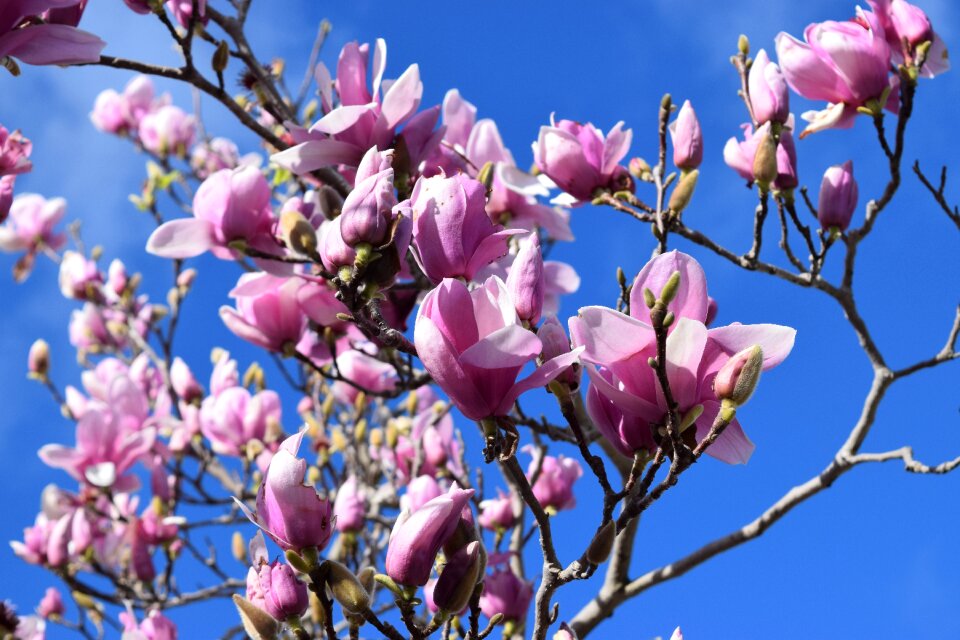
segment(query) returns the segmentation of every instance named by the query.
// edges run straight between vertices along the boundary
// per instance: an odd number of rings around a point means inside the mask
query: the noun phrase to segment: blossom
[[[281,408],[279,396],[273,390],[265,390],[252,395],[246,388],[237,386],[225,389],[217,394],[207,397],[202,403],[199,416],[202,434],[210,440],[213,450],[218,454],[240,457],[249,443],[256,441],[265,444],[274,439],[280,430]]]
[[[697,168],[701,164],[703,155],[703,145],[702,134],[699,122],[690,101],[685,100],[676,118],[668,127],[674,149],[673,158],[674,165],[681,170],[689,171]]]
[[[264,349],[281,353],[287,353],[294,349],[303,336],[306,328],[307,318],[300,307],[298,293],[302,282],[297,278],[281,278],[265,273],[243,274],[230,294],[236,301],[236,309],[224,306],[220,310],[221,319],[234,334]]]
[[[516,520],[511,499],[503,491],[498,489],[498,497],[485,500],[480,503],[480,512],[478,518],[478,523],[483,528],[495,531],[512,527]]]
[[[147,114],[163,106],[168,99],[155,100],[154,85],[149,76],[140,74],[131,79],[120,93],[113,89],[107,89],[98,94],[90,117],[91,121],[98,130],[108,133],[121,135],[131,133],[138,135],[139,125]]]
[[[858,196],[858,186],[853,174],[853,161],[848,161],[843,164],[830,167],[825,171],[820,188],[817,215],[822,228],[827,229],[835,227],[842,231],[846,230],[849,225],[857,204]]]
[[[754,162],[758,148],[765,136],[770,135],[771,126],[769,121],[754,132],[752,126],[748,124],[742,125],[744,140],[738,142],[736,138],[730,138],[725,145],[723,152],[725,163],[734,170],[744,179],[751,183],[755,180],[754,171]],[[798,185],[796,148],[791,131],[785,127],[780,133],[776,155],[777,167],[777,176],[773,183],[773,188],[781,190],[793,189]]]
[[[762,370],[770,369],[784,360],[794,345],[795,329],[777,325],[733,325],[708,329],[704,323],[710,307],[705,275],[699,264],[690,256],[674,251],[657,256],[643,268],[633,283],[629,316],[604,307],[584,307],[569,323],[573,344],[585,347],[581,358],[592,383],[587,395],[587,410],[602,434],[621,452],[631,457],[638,451],[654,452],[666,418],[667,405],[653,369],[648,364],[648,358],[656,356],[656,338],[650,322],[650,312],[643,299],[644,288],[658,295],[674,272],[680,273],[679,289],[667,308],[676,315],[666,341],[666,374],[681,416],[699,414],[686,437],[703,440],[721,407],[712,389],[714,377],[730,356],[748,347],[759,345],[764,356]],[[754,448],[735,418],[705,452],[727,463],[746,463]]]
[[[18,131],[10,132],[0,124],[0,177],[16,175],[32,171],[32,164],[29,158],[32,152],[32,143]]]
[[[363,529],[367,512],[367,498],[355,475],[351,475],[338,489],[333,505],[333,514],[335,518],[337,531],[343,532],[355,532]]]
[[[331,505],[329,501],[319,496],[314,488],[303,484],[307,467],[307,461],[296,457],[302,438],[302,433],[288,438],[283,442],[267,468],[257,496],[255,513],[237,499],[238,504],[248,518],[285,550],[301,551],[311,546],[321,551],[329,541],[334,523],[331,519]]]
[[[761,49],[756,55],[750,67],[748,78],[749,97],[754,116],[760,125],[770,122],[776,122],[786,124],[790,115],[789,104],[789,94],[786,82],[779,66],[775,63],[771,62],[765,50]]]
[[[632,130],[622,130],[623,122],[618,122],[605,136],[590,123],[582,124],[568,120],[555,121],[551,115],[551,125],[541,127],[537,142],[533,144],[534,159],[538,168],[569,196],[569,200],[561,200],[564,204],[591,201],[597,189],[618,190],[632,188],[628,172],[618,164],[628,152],[632,138]]]
[[[476,420],[509,412],[515,400],[525,391],[545,385],[578,359],[578,349],[545,362],[527,377],[517,382],[520,370],[542,352],[542,344],[536,335],[522,326],[516,312],[515,305],[501,280],[493,275],[472,292],[460,281],[446,278],[426,296],[419,310],[414,331],[415,343],[422,362],[437,383],[468,418]]]
[[[499,568],[487,575],[484,580],[484,588],[479,600],[480,607],[485,616],[489,618],[497,614],[502,614],[505,620],[517,622],[525,619],[533,596],[533,584],[518,577],[508,568]]]
[[[140,141],[147,150],[162,156],[173,154],[183,158],[188,148],[193,142],[196,131],[196,118],[176,106],[167,104],[144,115],[140,122],[138,132]]]
[[[527,471],[528,479],[532,479],[539,468],[539,473],[532,487],[534,493],[543,508],[549,511],[555,512],[575,508],[576,502],[573,492],[573,485],[582,475],[582,468],[576,460],[562,455],[556,456],[541,456],[533,449],[534,458],[530,464]]]
[[[926,77],[933,77],[948,70],[950,66],[947,50],[942,38],[934,31],[930,20],[923,10],[905,0],[867,0],[883,27],[886,38],[892,52],[892,60],[895,65],[903,62],[906,54],[913,58],[916,47],[926,41],[932,42],[924,64],[919,72]],[[904,38],[908,44],[908,49],[904,49]]]
[[[77,0],[6,0],[0,8],[0,64],[8,56],[32,65],[65,65],[98,61],[100,54],[106,43],[93,34],[78,29],[73,25],[37,22],[30,20],[46,11],[77,5]]]
[[[278,621],[283,621],[292,616],[300,616],[305,612],[309,602],[306,584],[298,579],[292,568],[288,565],[276,561],[271,564],[266,563],[261,565],[258,572],[258,577],[265,610]]]
[[[891,50],[884,37],[884,29],[876,14],[858,9],[856,21],[813,23],[806,28],[803,43],[783,31],[776,37],[776,46],[780,67],[789,86],[802,96],[812,100],[826,100],[829,104],[823,111],[803,113],[803,118],[811,123],[800,136],[830,128],[847,128],[852,126],[858,107],[865,106],[868,101],[879,99],[890,86]]]
[[[391,533],[385,563],[386,573],[399,584],[422,586],[428,581],[433,564],[440,549],[457,528],[463,510],[474,491],[460,489],[455,483],[447,493],[432,499],[415,511],[404,510],[398,518]]]
[[[209,250],[221,259],[233,259],[235,255],[230,243],[241,242],[264,251],[275,251],[276,244],[271,235],[274,219],[270,205],[271,191],[268,183],[258,169],[247,166],[231,170],[227,169],[216,172],[203,182],[194,197],[193,206],[194,217],[169,221],[157,228],[148,239],[146,249],[149,253],[169,258],[192,258]]]

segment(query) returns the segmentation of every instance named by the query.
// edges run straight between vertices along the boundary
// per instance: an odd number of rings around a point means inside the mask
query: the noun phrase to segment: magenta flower
[[[520,241],[520,248],[511,266],[505,282],[508,291],[515,304],[518,318],[529,326],[534,326],[539,322],[543,307],[545,283],[544,270],[544,263],[541,252],[538,234],[532,233]]]
[[[103,297],[100,289],[103,283],[103,277],[94,261],[88,259],[80,253],[73,251],[66,251],[60,263],[59,278],[59,286],[62,294],[66,299],[93,300]]]
[[[571,352],[571,343],[561,323],[553,316],[549,316],[539,328],[537,334],[543,345],[542,356],[546,361]],[[555,379],[574,388],[579,385],[580,377],[580,368],[576,365],[570,365]]]
[[[848,161],[841,165],[830,166],[824,174],[820,188],[817,215],[822,228],[829,229],[835,227],[844,232],[849,225],[857,205],[858,195],[858,186],[853,174],[853,161]]]
[[[171,154],[181,157],[185,157],[188,149],[193,143],[197,125],[195,116],[189,115],[177,106],[168,104],[161,107],[144,115],[140,122],[138,132],[140,141],[147,150],[161,156]]]
[[[858,107],[863,106],[870,100],[879,99],[890,86],[891,50],[885,39],[884,29],[877,15],[857,8],[857,20],[842,22],[828,21],[809,25],[804,32],[804,43],[783,32],[776,37],[776,47],[781,69],[790,87],[799,94],[811,100],[826,100],[829,104],[825,110],[803,114],[803,118],[810,123],[800,137],[829,128],[847,128],[852,126]]]
[[[314,488],[303,484],[307,467],[307,461],[296,457],[302,438],[302,433],[288,438],[283,442],[267,468],[256,499],[256,513],[251,512],[243,503],[235,499],[248,518],[284,549],[298,551],[311,547],[322,550],[328,542],[332,533],[331,506],[329,501],[319,496]]]
[[[122,612],[119,617],[124,626],[124,637],[128,635],[132,638],[147,640],[177,640],[178,631],[175,623],[157,610],[153,610],[138,624],[132,613]]]
[[[478,524],[484,528],[493,531],[503,530],[513,526],[516,521],[511,498],[498,488],[498,497],[485,500],[480,503],[480,511],[478,517]]]
[[[461,174],[451,177],[437,176],[430,178],[420,178],[415,185],[409,204],[413,221],[413,244],[420,264],[425,274],[436,284],[443,279],[460,277],[470,280],[483,267],[506,254],[508,238],[523,231],[515,229],[505,229],[492,223],[486,212],[485,190],[482,184]]]
[[[149,253],[169,258],[187,258],[197,256],[209,250],[220,259],[234,259],[235,253],[229,246],[231,242],[240,241],[263,251],[276,252],[276,244],[272,237],[272,228],[275,221],[270,206],[271,191],[268,183],[259,170],[253,167],[242,167],[237,169],[218,171],[202,183],[194,198],[193,207],[194,218],[179,219],[166,222],[155,230],[148,240],[146,249]]]
[[[32,194],[24,194],[14,198],[6,224],[0,228],[0,250],[7,252],[24,251],[35,253],[45,247],[56,250],[63,246],[65,239],[63,235],[54,231],[54,227],[63,217],[66,211],[66,201],[61,198],[47,200],[41,196]]]
[[[399,128],[406,123],[399,136],[403,138],[410,153],[410,169],[415,170],[424,156],[439,142],[441,132],[433,131],[439,112],[437,108],[414,115],[421,102],[423,91],[418,65],[412,65],[392,83],[383,79],[386,62],[386,43],[381,39],[377,39],[372,62],[372,91],[367,84],[367,69],[370,56],[370,45],[352,42],[345,45],[340,54],[335,83],[323,63],[318,65],[316,75],[321,97],[321,108],[324,114],[307,132],[287,124],[298,144],[271,157],[273,162],[301,176],[322,167],[336,165],[358,166],[364,154],[372,147],[382,150],[392,148]],[[333,109],[333,87],[339,96],[339,105]]]
[[[704,324],[710,307],[704,271],[692,257],[675,251],[654,258],[641,270],[633,284],[630,316],[602,307],[585,307],[569,322],[574,345],[585,346],[582,361],[600,367],[585,366],[592,383],[587,395],[587,409],[601,433],[625,455],[632,456],[638,450],[654,451],[663,427],[667,408],[653,370],[647,363],[648,358],[656,355],[656,341],[642,294],[644,287],[658,295],[673,272],[681,273],[677,295],[668,307],[677,318],[671,326],[666,345],[667,373],[673,395],[682,416],[699,407],[703,410],[695,422],[695,436],[698,441],[706,435],[721,406],[711,388],[716,374],[730,356],[750,346],[759,345],[764,355],[763,370],[770,369],[784,360],[794,345],[795,329],[776,325],[733,325],[710,329]],[[706,452],[726,463],[746,463],[754,448],[735,419]]]
[[[682,170],[689,171],[698,168],[702,161],[703,153],[703,144],[701,128],[695,112],[689,100],[685,100],[676,119],[670,124],[668,129],[673,145],[673,161],[675,166]]]
[[[543,508],[549,512],[555,513],[562,510],[572,509],[577,505],[573,492],[573,485],[582,475],[582,469],[577,460],[562,455],[556,456],[545,456],[540,461],[540,455],[536,450],[524,448],[534,456],[527,470],[528,479],[532,479],[534,474],[539,466],[540,473],[532,487],[534,493]]]
[[[368,508],[366,495],[355,476],[351,475],[338,489],[333,505],[333,513],[337,530],[342,533],[356,532],[363,529]]]
[[[533,594],[533,584],[518,577],[508,568],[500,568],[485,577],[483,592],[479,600],[480,607],[485,616],[489,618],[499,613],[503,615],[505,620],[517,622],[525,620]]]
[[[922,75],[931,78],[950,69],[950,65],[946,47],[942,39],[933,29],[929,18],[922,9],[904,0],[867,0],[883,27],[887,42],[892,52],[892,60],[895,65],[903,62],[906,56],[913,57],[916,46],[930,40],[931,44],[926,61],[920,71]],[[905,51],[903,43],[905,38],[909,46]]]
[[[132,132],[136,136],[140,124],[145,115],[165,105],[169,97],[155,101],[154,84],[147,75],[139,75],[130,80],[120,94],[113,89],[103,90],[97,97],[90,117],[91,121],[98,130],[108,133],[122,135]]]
[[[143,393],[129,377],[119,376],[111,383],[107,407],[90,407],[76,423],[76,447],[72,448],[49,443],[40,449],[39,456],[49,466],[63,469],[77,480],[98,487],[113,487],[119,489],[137,482],[135,477],[123,475],[154,446],[155,428],[143,426],[149,409],[146,398]]]
[[[54,587],[48,587],[44,596],[38,605],[37,612],[42,618],[59,617],[65,613],[65,607],[59,590]]]
[[[10,132],[0,124],[0,177],[18,175],[32,170],[32,164],[29,158],[32,152],[32,143],[18,131]]]
[[[415,511],[402,510],[390,535],[385,564],[385,572],[400,585],[421,586],[426,584],[437,555],[443,545],[456,529],[463,511],[474,491],[460,489],[455,483],[448,492],[431,500]]]
[[[736,138],[730,138],[725,145],[723,152],[725,163],[734,170],[744,179],[752,183],[754,179],[754,162],[757,150],[761,142],[770,130],[771,126],[769,122],[761,126],[755,133],[749,124],[742,125],[745,140],[738,142]],[[773,184],[774,189],[783,190],[792,189],[798,186],[796,149],[792,133],[786,128],[781,131],[776,155],[778,175]]]
[[[215,395],[208,396],[202,403],[199,417],[202,434],[209,439],[214,452],[223,455],[242,457],[246,446],[254,440],[265,444],[280,432],[281,408],[279,396],[273,390],[264,390],[252,396],[246,388],[237,386],[226,389]]]
[[[307,319],[299,304],[298,293],[303,282],[298,278],[283,279],[266,273],[250,273],[241,276],[236,287],[229,293],[236,301],[236,309],[224,305],[220,310],[221,319],[235,335],[267,350],[287,354],[291,353],[304,335]]]
[[[306,584],[299,579],[289,565],[275,561],[271,564],[264,564],[259,567],[258,576],[266,612],[279,621],[283,621],[292,616],[299,617],[305,612],[309,602]]]
[[[618,164],[628,152],[632,138],[632,130],[622,130],[623,122],[617,123],[606,136],[591,124],[582,124],[568,120],[555,121],[551,115],[551,125],[541,127],[538,140],[533,146],[535,163],[541,171],[569,196],[570,201],[560,200],[565,204],[591,201],[597,189],[618,190],[629,188],[629,174]]]
[[[502,280],[492,276],[472,292],[461,281],[446,279],[426,296],[419,310],[414,331],[415,344],[425,368],[458,408],[469,418],[475,420],[508,413],[516,399],[525,391],[545,385],[578,359],[579,349],[547,361],[528,377],[517,381],[520,371],[540,354],[543,347],[536,335],[523,327],[516,313],[515,306]]]
[[[76,6],[78,0],[6,0],[0,7],[0,64],[8,56],[33,65],[65,65],[97,61],[106,43],[93,34],[77,29],[74,25],[47,23],[32,19],[47,11]]]
[[[218,171],[226,169],[234,169],[242,163],[237,146],[233,141],[222,137],[216,137],[211,140],[203,142],[195,146],[191,151],[190,162],[191,167],[200,179],[205,179]]]
[[[178,397],[183,401],[189,403],[202,399],[203,395],[203,390],[199,383],[194,376],[188,365],[179,357],[175,357],[170,369],[170,383]]]
[[[351,349],[336,355],[336,366],[341,376],[351,382],[337,381],[333,384],[332,392],[339,401],[348,404],[354,404],[361,389],[367,392],[382,393],[395,390],[398,379],[396,369],[392,365],[358,349]]]
[[[348,246],[353,247],[363,243],[376,247],[380,246],[388,240],[392,218],[392,211],[397,203],[394,187],[394,171],[392,167],[393,151],[381,153],[373,146],[365,155],[358,169],[355,187],[346,198],[342,208],[340,228],[342,239]]]
[[[789,100],[789,94],[786,82],[778,65],[770,61],[765,50],[761,49],[756,55],[749,72],[748,81],[750,101],[754,116],[760,125],[770,122],[777,122],[785,125],[790,117]]]

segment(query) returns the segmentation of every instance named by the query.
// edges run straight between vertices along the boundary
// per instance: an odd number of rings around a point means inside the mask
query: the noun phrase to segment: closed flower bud
[[[689,100],[683,103],[676,120],[669,125],[669,131],[674,148],[673,160],[676,167],[686,171],[698,168],[702,161],[703,155],[703,145],[701,128],[695,112]]]
[[[836,165],[828,168],[824,174],[819,195],[818,212],[818,218],[822,228],[827,229],[837,227],[842,231],[847,229],[849,225],[858,200],[858,186],[853,174],[853,166],[852,161],[848,161],[842,165]]]
[[[570,341],[562,325],[554,316],[549,316],[539,328],[537,334],[543,345],[542,358],[546,361],[570,353],[571,349]],[[580,381],[581,369],[578,364],[572,364],[566,368],[557,376],[556,380],[573,388],[577,387]]]
[[[474,541],[462,548],[450,557],[440,574],[433,591],[433,601],[440,610],[455,614],[465,609],[480,577],[483,566],[480,551],[480,542]]]
[[[180,357],[176,357],[173,362],[170,369],[170,381],[173,388],[177,395],[185,402],[190,403],[203,397],[203,390],[187,365]]]
[[[326,573],[327,584],[334,598],[343,608],[347,613],[360,614],[367,610],[370,604],[370,595],[357,576],[352,573],[346,566],[331,560],[326,560],[322,566]]]
[[[777,153],[777,143],[768,123],[757,132],[762,136],[756,151],[753,164],[753,175],[755,180],[763,189],[767,189],[778,176]]]
[[[271,564],[263,564],[258,571],[258,576],[261,589],[263,593],[266,611],[278,621],[283,621],[290,617],[298,617],[304,613],[309,603],[306,584],[298,579],[293,569],[288,565],[276,561]]]
[[[735,354],[721,367],[714,381],[713,386],[716,397],[735,406],[740,406],[746,403],[756,387],[759,379],[763,364],[763,353],[760,345],[754,345]]]
[[[789,94],[786,82],[778,65],[770,61],[765,50],[761,49],[758,53],[750,69],[748,78],[749,96],[754,115],[759,124],[770,122],[786,123],[790,115],[789,110]]]
[[[527,237],[520,241],[520,250],[510,269],[505,283],[512,299],[520,320],[534,326],[539,321],[542,311],[544,296],[544,270],[539,238],[536,233],[532,233]]]
[[[693,170],[682,175],[672,192],[667,206],[673,211],[678,213],[683,211],[689,203],[695,189],[699,173],[698,170]]]
[[[37,609],[38,614],[43,618],[60,617],[64,614],[65,609],[61,594],[55,587],[49,587],[46,591]]]
[[[613,547],[617,534],[615,521],[610,520],[597,532],[587,549],[585,555],[587,560],[594,565],[599,565],[606,561],[609,557]]]
[[[49,369],[50,359],[49,346],[47,342],[39,338],[31,345],[28,356],[28,373],[29,377],[42,381],[46,381]]]

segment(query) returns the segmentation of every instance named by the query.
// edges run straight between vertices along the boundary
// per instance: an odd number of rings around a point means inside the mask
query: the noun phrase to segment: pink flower
[[[394,147],[399,128],[404,125],[399,134],[409,151],[409,168],[413,174],[422,160],[438,142],[442,133],[433,131],[440,110],[436,108],[415,115],[423,94],[418,65],[412,65],[394,82],[384,81],[383,75],[386,64],[386,43],[381,39],[377,39],[372,62],[372,91],[367,86],[367,69],[370,56],[369,44],[347,43],[340,54],[335,84],[331,79],[330,73],[322,63],[317,67],[316,74],[324,116],[307,131],[286,123],[298,144],[271,157],[273,162],[302,176],[322,167],[336,165],[357,166],[365,153],[372,147],[382,150]],[[335,86],[340,104],[335,108],[332,91]]]
[[[196,118],[186,113],[177,106],[168,104],[161,107],[144,115],[139,124],[138,134],[141,142],[146,150],[161,156],[171,154],[181,157],[185,157],[188,149],[193,142],[196,131]]]
[[[841,165],[836,165],[827,169],[823,177],[820,190],[817,214],[822,228],[827,229],[835,227],[842,231],[847,229],[857,205],[858,195],[858,186],[853,174],[853,161],[848,161]]]
[[[618,164],[628,151],[632,138],[632,130],[622,130],[622,122],[616,124],[606,136],[591,124],[582,124],[568,120],[555,121],[551,115],[551,125],[541,127],[538,140],[533,146],[534,158],[538,168],[575,202],[590,202],[598,189],[619,190],[632,187],[627,171]]]
[[[193,0],[166,0],[166,6],[173,14],[178,23],[184,28],[188,28],[191,22],[193,11]],[[197,2],[198,10],[198,15],[196,19],[197,24],[206,25],[208,20],[206,13],[206,0],[200,0]]]
[[[241,457],[247,444],[253,441],[258,441],[265,444],[280,432],[281,408],[279,396],[274,391],[264,390],[252,396],[246,388],[237,386],[223,390],[216,395],[208,396],[202,403],[199,417],[203,435],[209,439],[215,452],[224,455]]]
[[[147,75],[139,75],[129,80],[121,94],[112,89],[103,90],[96,98],[93,110],[90,114],[91,121],[98,130],[108,133],[121,135],[131,132],[137,136],[140,123],[145,115],[165,105],[168,97],[156,101],[153,81]]]
[[[390,536],[385,563],[386,573],[399,584],[413,586],[423,586],[427,581],[439,550],[456,529],[463,510],[474,491],[460,489],[455,483],[448,492],[431,500],[415,511],[402,511],[395,524]]]
[[[748,79],[748,84],[751,104],[754,116],[760,125],[770,122],[787,123],[790,114],[789,103],[789,94],[786,82],[778,65],[770,61],[765,50],[761,49],[757,54],[750,68]]]
[[[333,513],[338,531],[342,533],[347,532],[356,532],[363,529],[368,508],[366,495],[355,476],[351,475],[338,489],[333,505]]]
[[[377,247],[385,243],[389,238],[393,207],[397,204],[394,188],[393,151],[381,153],[373,146],[365,155],[358,169],[355,187],[346,198],[342,208],[340,228],[343,240],[349,247],[356,247],[360,244],[366,244]]]
[[[236,500],[248,518],[284,549],[298,551],[311,547],[322,550],[328,542],[332,533],[331,506],[329,501],[319,496],[314,488],[303,484],[307,467],[307,461],[296,457],[302,438],[302,433],[286,439],[274,456],[264,475],[256,500],[256,513],[251,512],[240,500]]]
[[[503,493],[503,491],[498,489],[498,497],[485,500],[480,503],[480,512],[478,518],[478,522],[480,526],[486,529],[494,531],[501,531],[514,525],[516,521],[512,502],[509,496]]]
[[[124,636],[130,633],[133,638],[148,640],[177,640],[178,631],[175,623],[157,610],[152,610],[138,626],[135,618],[132,613],[126,612],[121,613],[119,617],[124,626]],[[139,636],[133,635],[138,632]]]
[[[542,343],[536,336],[521,325],[512,300],[503,282],[498,277],[491,277],[472,292],[461,281],[446,279],[426,296],[419,310],[414,331],[415,343],[422,362],[437,383],[467,417],[476,420],[508,413],[515,400],[525,391],[545,385],[578,359],[579,350],[548,360],[527,378],[517,381],[519,372],[542,352]]]
[[[31,20],[44,12],[77,5],[77,0],[6,0],[0,8],[0,62],[8,56],[32,65],[65,65],[97,61],[106,43],[96,36],[66,24],[54,24]]]
[[[65,613],[65,607],[59,590],[54,587],[48,587],[38,607],[37,611],[40,616],[44,618],[59,617]]]
[[[702,161],[703,153],[703,144],[701,128],[695,112],[689,100],[685,100],[676,119],[670,124],[668,129],[674,149],[673,158],[674,165],[679,169],[687,171],[698,168]]]
[[[673,272],[680,272],[680,282],[676,296],[667,308],[677,317],[669,330],[666,347],[666,367],[672,393],[682,417],[692,410],[703,409],[693,426],[696,440],[704,438],[721,407],[712,390],[712,383],[721,366],[734,354],[749,346],[760,345],[764,357],[763,370],[770,369],[784,360],[794,345],[795,329],[776,325],[733,325],[710,329],[704,325],[710,306],[703,269],[691,256],[673,251],[654,258],[641,270],[633,284],[630,316],[602,307],[584,307],[569,323],[573,344],[585,347],[582,361],[601,367],[585,366],[592,383],[587,395],[587,409],[601,433],[625,455],[632,456],[638,450],[654,451],[664,425],[667,408],[654,371],[647,363],[648,358],[656,355],[656,342],[648,309],[642,300],[645,287],[658,296]],[[727,463],[746,463],[754,448],[735,419],[706,452]]]
[[[0,124],[0,177],[16,175],[32,171],[32,164],[29,159],[32,152],[32,143],[18,131],[10,132]]]
[[[304,335],[307,318],[299,305],[298,292],[303,283],[297,278],[280,278],[264,273],[252,273],[241,276],[236,287],[231,291],[230,296],[236,299],[236,309],[224,306],[220,310],[221,319],[233,333],[247,341],[268,350],[281,353],[288,353],[293,350]]]
[[[49,466],[63,469],[80,482],[85,482],[97,487],[129,487],[131,482],[136,483],[134,476],[123,476],[139,459],[153,447],[155,436],[154,427],[143,427],[149,410],[148,402],[143,393],[129,377],[120,375],[111,382],[107,407],[89,408],[77,422],[76,433],[76,449],[54,444],[46,445],[39,450],[40,458]]]
[[[305,612],[309,602],[306,584],[298,579],[292,568],[286,564],[275,561],[271,564],[264,564],[260,566],[258,577],[267,613],[279,621],[285,621],[292,616],[299,617]]]
[[[9,218],[4,226],[0,228],[0,250],[7,252],[24,251],[34,253],[44,247],[56,250],[63,246],[65,239],[63,235],[55,232],[54,228],[66,213],[66,201],[61,198],[47,200],[40,195],[24,194],[15,198],[10,209]]]
[[[102,293],[100,289],[103,283],[103,276],[99,271],[95,262],[74,251],[66,251],[60,264],[59,279],[59,284],[62,295],[67,299],[90,300],[102,299]]]
[[[241,161],[237,145],[227,138],[217,137],[207,142],[203,142],[195,146],[191,152],[190,165],[199,178],[205,179],[218,171],[237,167]]]
[[[515,304],[518,317],[522,322],[530,326],[534,326],[539,322],[543,307],[545,283],[544,272],[544,263],[541,252],[538,234],[532,233],[520,241],[520,248],[510,268],[505,284]]]
[[[903,62],[906,56],[913,60],[916,47],[926,41],[930,41],[931,45],[925,62],[919,72],[926,77],[933,77],[948,70],[950,66],[947,50],[942,38],[934,31],[927,15],[918,7],[903,0],[867,0],[884,29],[885,35],[892,52],[892,60],[895,65]],[[905,38],[909,46],[905,49],[903,43]]]
[[[891,50],[885,39],[884,29],[876,14],[857,9],[857,20],[844,22],[828,21],[809,25],[804,32],[804,43],[783,32],[776,37],[776,47],[781,69],[790,87],[799,94],[811,100],[826,100],[829,104],[823,111],[803,113],[803,118],[811,123],[800,136],[830,128],[847,128],[851,126],[859,108],[871,100],[880,98],[890,85]]]
[[[179,357],[175,357],[170,369],[170,377],[171,385],[179,398],[183,401],[189,403],[200,400],[203,396],[203,390],[199,383],[194,376],[188,365]]]
[[[357,349],[351,349],[336,355],[336,366],[341,376],[351,382],[335,381],[332,391],[337,399],[346,404],[354,404],[361,389],[374,394],[388,392],[395,389],[398,380],[396,370],[392,365]]]
[[[444,492],[434,477],[430,475],[420,475],[409,482],[406,488],[405,494],[401,496],[400,503],[401,509],[414,512],[435,498],[444,494]]]
[[[538,330],[537,334],[543,345],[542,358],[549,360],[571,352],[571,343],[562,325],[555,317],[551,316],[544,321]],[[555,379],[574,388],[578,387],[580,379],[580,367],[575,364],[567,368]]]
[[[528,479],[532,479],[539,466],[540,472],[532,488],[535,495],[544,509],[554,512],[575,508],[576,502],[573,492],[573,485],[582,475],[582,469],[579,463],[574,459],[563,456],[545,456],[540,461],[540,454],[531,449],[531,453],[534,457],[529,466],[527,472]]]
[[[489,618],[499,613],[503,615],[505,620],[517,622],[525,620],[533,594],[533,584],[518,577],[508,568],[500,568],[485,577],[483,592],[479,600],[480,607],[485,616]]]
[[[220,259],[234,259],[235,253],[229,247],[230,243],[238,241],[265,251],[276,251],[276,244],[272,237],[272,228],[275,221],[270,207],[271,191],[270,186],[259,170],[253,167],[242,167],[232,170],[218,171],[203,182],[194,197],[193,208],[194,218],[179,219],[166,222],[155,230],[148,240],[146,249],[150,253],[169,258],[187,258],[197,256],[209,250]]]
[[[445,278],[463,277],[469,281],[483,267],[507,253],[507,241],[510,236],[523,232],[515,229],[504,229],[490,221],[485,208],[485,190],[482,184],[461,174],[451,177],[437,176],[430,178],[420,178],[414,188],[409,204],[413,220],[413,243],[421,266],[425,274],[435,283]]]
[[[742,125],[745,140],[738,142],[735,137],[728,140],[723,150],[724,160],[727,165],[734,170],[744,179],[751,183],[754,181],[754,162],[757,150],[761,142],[769,132],[771,126],[769,122],[761,126],[755,133],[749,124]],[[773,184],[774,188],[779,190],[794,189],[798,183],[796,166],[797,162],[795,145],[791,131],[785,128],[781,132],[776,156],[778,174]]]

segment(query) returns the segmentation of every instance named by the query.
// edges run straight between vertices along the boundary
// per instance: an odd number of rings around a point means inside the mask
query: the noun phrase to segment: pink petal
[[[169,221],[163,224],[152,233],[147,242],[146,252],[165,258],[180,259],[195,257],[204,253],[214,246],[212,226],[206,221],[194,218],[186,218]]]
[[[495,369],[522,366],[539,355],[542,349],[542,343],[532,332],[518,325],[508,325],[486,336],[461,354],[460,360],[461,364],[466,364],[485,369]]]
[[[584,346],[583,361],[604,365],[626,359],[645,349],[655,341],[655,335],[651,327],[642,321],[605,307],[593,306],[580,308],[578,316],[569,319],[568,323],[572,341],[575,346]]]

